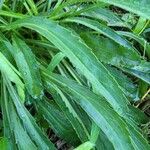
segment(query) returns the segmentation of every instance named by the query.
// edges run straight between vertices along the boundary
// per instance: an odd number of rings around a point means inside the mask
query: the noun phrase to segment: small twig
[[[141,100],[143,101],[148,94],[149,94],[150,90],[150,87],[149,89],[143,96]]]
[[[141,102],[140,100],[139,104],[136,105],[136,108],[138,108],[140,104],[144,102],[146,97],[149,93],[150,91],[150,87],[149,90],[145,93],[141,99]]]

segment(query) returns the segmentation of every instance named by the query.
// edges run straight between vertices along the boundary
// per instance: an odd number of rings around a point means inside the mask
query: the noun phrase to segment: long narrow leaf
[[[45,37],[50,41],[67,56],[70,60],[75,66],[77,68],[78,68],[93,85],[93,86],[96,90],[97,93],[99,93],[105,97],[115,109],[116,111],[120,113],[124,113],[128,109],[127,107],[128,101],[125,97],[122,91],[119,87],[117,83],[105,67],[99,62],[95,56],[87,46],[82,42],[80,38],[76,36],[68,30],[60,26],[54,22],[50,20],[44,19],[41,17],[30,17],[32,18],[28,18],[20,20],[19,20],[8,26],[7,25],[7,29],[12,29],[17,28],[22,26],[35,30]],[[68,37],[69,41],[65,38]],[[41,25],[41,21],[43,22]]]
[[[99,1],[104,2],[117,6],[132,12],[139,15],[144,17],[148,19],[150,18],[150,11],[149,9],[150,5],[150,1],[148,0],[143,0],[145,1],[141,0],[128,0],[130,1],[124,0],[96,0]]]
[[[14,49],[13,53],[14,57],[19,69],[22,74],[24,81],[29,93],[35,98],[39,97],[43,94],[43,90],[41,81],[40,76],[38,65],[36,61],[35,57],[31,50],[26,44],[25,42],[18,38],[19,37],[14,36],[13,39],[13,43]]]

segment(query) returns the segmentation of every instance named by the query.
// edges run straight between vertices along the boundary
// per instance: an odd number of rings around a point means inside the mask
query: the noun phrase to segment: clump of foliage
[[[149,21],[150,17],[150,0],[42,0],[36,1],[30,0],[1,0],[0,19],[0,110],[1,114],[0,119],[0,150],[43,150],[66,149],[87,150],[93,149],[102,150],[150,150],[149,137],[150,132],[149,127],[149,109],[150,105],[149,101],[150,67],[150,47],[149,40],[150,25]]]

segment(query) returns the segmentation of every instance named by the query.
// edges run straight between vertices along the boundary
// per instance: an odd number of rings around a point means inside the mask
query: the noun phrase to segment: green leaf
[[[99,150],[111,150],[109,149],[114,150],[114,148],[111,142],[100,128],[99,136],[96,143],[96,149]]]
[[[7,149],[5,150],[9,150],[16,149],[15,141],[13,137],[12,126],[10,124],[9,107],[8,109],[8,95],[6,91],[6,87],[3,81],[3,80],[2,78],[1,85],[1,103],[3,118],[3,123],[4,131],[3,129],[4,134],[4,138],[6,138],[8,143],[7,145]]]
[[[73,17],[75,18],[68,18],[64,20],[67,22],[73,22],[81,24],[94,30],[108,37],[120,45],[121,45],[126,48],[131,49],[133,52],[134,50],[134,49],[130,42],[129,42],[125,39],[119,35],[113,30],[107,26],[102,24],[97,21],[90,19],[78,17]]]
[[[15,68],[13,66],[1,52],[0,53],[0,69],[9,79],[11,81],[15,83],[22,88],[24,88],[24,86],[21,80],[17,74],[15,73],[17,72]]]
[[[108,9],[102,8],[96,8],[98,7],[94,8],[88,11],[88,10],[81,14],[81,15],[86,16],[93,18],[99,19],[107,22],[107,25],[110,26],[126,27],[129,27],[130,28],[129,24],[126,23],[121,20],[118,15],[114,13]]]
[[[143,54],[146,53],[149,59],[150,57],[150,45],[148,41],[147,43],[147,40],[140,36],[134,34],[130,32],[121,31],[117,31],[117,33],[126,37],[128,37],[135,40],[136,41],[140,44],[141,44],[141,45],[143,48]]]
[[[18,73],[20,75],[13,65],[9,62],[5,56],[0,52],[0,71],[8,77],[10,81],[14,82],[16,84],[18,91],[18,92],[21,97],[21,101],[24,102],[25,97],[24,92],[24,85],[21,80],[19,76],[18,77]]]
[[[147,83],[150,84],[150,73],[146,73],[135,70],[126,68],[122,68],[125,72],[129,73],[141,79]]]
[[[5,77],[5,81],[6,81],[5,83],[7,86],[10,96],[12,99],[15,106],[20,119],[21,119],[22,122],[24,127],[26,130],[26,131],[29,135],[31,139],[32,139],[39,149],[54,150],[55,150],[55,149],[54,145],[50,142],[40,129],[31,115],[26,109],[23,105],[24,104],[20,103],[20,99],[15,90],[11,84],[7,77]]]
[[[26,16],[22,14],[18,13],[16,13],[9,11],[0,10],[0,15],[3,16],[11,17],[16,18],[25,18]]]
[[[142,147],[145,149],[149,149],[150,147],[147,141],[143,137],[137,130],[127,123],[125,123],[121,117],[110,107],[109,103],[104,100],[105,99],[101,97],[88,90],[86,87],[82,86],[71,80],[56,74],[48,74],[50,75],[43,73],[45,74],[45,78],[49,79],[50,84],[51,82],[55,84],[65,92],[70,95],[74,97],[74,99],[87,113],[91,118],[101,129],[107,136],[110,141],[112,142],[115,149],[133,149],[133,145],[135,149],[138,147]]]
[[[100,130],[100,129],[93,121],[91,131],[90,140],[92,143],[96,143],[96,141],[97,141]]]
[[[47,150],[64,149],[87,150],[150,150],[149,127],[149,113],[148,109],[150,104],[148,100],[150,96],[149,90],[150,80],[150,39],[149,34],[150,4],[149,0],[47,0],[26,0],[18,1],[0,0],[0,104],[0,149],[9,150]]]
[[[26,132],[24,128],[21,124],[20,120],[16,113],[16,111],[13,105],[12,101],[8,95],[9,95],[7,91],[6,92],[6,88],[4,85],[3,90],[3,97],[2,101],[3,107],[4,127],[4,133],[8,140],[7,143],[8,141],[7,149],[5,150],[8,150],[12,148],[16,149],[16,144],[19,149],[24,150],[27,148],[28,149],[35,150],[36,148],[36,147]]]
[[[96,36],[92,34],[83,34],[82,37],[88,46],[92,48],[93,51],[97,57],[100,61],[105,63],[110,64],[119,68],[122,69],[122,70],[134,75],[139,78],[140,78],[146,82],[149,83],[150,71],[150,66],[149,68],[150,63],[145,60],[142,60],[141,56],[137,53],[134,51],[132,51],[121,46],[117,44],[111,40],[110,39],[99,36]]]
[[[88,90],[88,89],[77,84],[71,80],[64,78],[61,76],[55,74],[51,74],[49,75],[45,74],[45,78],[51,82],[56,84],[58,86],[65,92],[68,94],[70,94],[74,97],[76,97],[74,99],[87,113],[91,118],[101,129],[107,136],[109,139],[113,144],[116,149],[120,148],[121,149],[125,149],[125,148],[129,149],[133,149],[130,139],[130,136],[127,130],[126,126],[124,122],[120,117],[110,106],[108,102],[107,102],[101,97]]]
[[[74,145],[78,142],[78,138],[70,123],[66,117],[65,117],[63,112],[58,108],[58,106],[57,108],[55,103],[49,102],[43,99],[44,100],[36,102],[37,107],[39,112],[40,112],[50,125],[50,126],[57,135],[69,143],[72,143],[70,144]]]
[[[131,117],[135,122],[135,123],[139,125],[142,124],[146,124],[147,123],[149,119],[145,114],[145,113],[140,110],[140,109],[135,107],[131,105],[130,107],[129,105],[130,110],[130,114],[128,114],[130,119]]]
[[[0,146],[1,150],[8,150],[8,146],[9,142],[8,144],[8,139],[3,137],[4,138],[0,138]]]
[[[38,13],[36,6],[33,0],[26,0],[29,5],[31,8],[34,14],[37,15]]]
[[[91,150],[94,146],[94,144],[89,141],[86,142],[82,144],[78,147],[73,150],[86,150],[84,149],[88,150]]]
[[[110,72],[112,75],[116,80],[120,86],[124,93],[128,98],[129,96],[131,100],[132,97],[132,100],[139,100],[139,98],[137,94],[138,91],[137,86],[138,85],[133,84],[133,81],[124,74],[123,73],[123,72],[119,70],[114,67],[112,67],[108,65],[106,65],[106,67]]]
[[[60,62],[64,57],[65,55],[61,52],[60,52],[56,54],[52,59],[50,63],[47,68],[47,70],[52,71],[55,69],[55,68]]]
[[[129,1],[125,0],[96,0],[99,1],[111,4],[119,7],[132,12],[140,16],[142,16],[148,19],[150,19],[150,8],[149,10],[150,5],[150,1],[148,0],[143,0],[145,1],[141,0],[127,0]]]
[[[19,37],[14,36],[13,39],[13,47],[14,45],[13,53],[15,60],[20,71],[24,80],[25,84],[26,87],[28,91],[35,99],[42,96],[43,94],[43,90],[41,81],[40,77],[39,68],[34,55],[31,50],[26,44],[25,42],[18,38]]]
[[[138,21],[134,30],[133,29],[133,33],[140,35],[146,27],[147,25],[147,20],[145,18],[141,17],[140,17]]]
[[[1,0],[0,3],[0,8],[1,8],[4,2],[4,0]]]
[[[49,84],[49,82],[45,80],[45,86],[47,90],[51,93],[54,98],[54,99],[59,106],[61,110],[62,110],[64,114],[68,119],[72,125],[78,136],[82,142],[84,142],[88,140],[89,138],[89,134],[86,128],[79,115],[75,110],[75,107],[72,106],[70,101],[62,92],[58,87],[51,84]]]
[[[24,128],[21,124],[21,122],[19,118],[16,113],[16,111],[14,107],[12,102],[10,100],[9,104],[8,109],[9,107],[9,114],[11,119],[10,122],[10,126],[12,126],[11,128],[13,129],[13,133],[14,135],[15,141],[19,149],[22,150],[30,149],[33,150],[37,149],[36,146],[31,139],[27,133]]]
[[[119,87],[117,83],[106,68],[104,67],[102,63],[99,62],[93,53],[91,53],[91,49],[86,46],[79,37],[78,37],[66,29],[61,26],[50,20],[45,19],[41,17],[30,17],[32,18],[28,18],[20,20],[19,20],[7,26],[7,29],[12,29],[20,27],[26,27],[37,31],[51,42],[66,55],[75,67],[79,69],[84,76],[91,82],[93,86],[96,90],[96,92],[102,95],[107,99],[117,112],[123,114],[127,111],[127,107],[128,101]],[[40,23],[43,22],[42,24]]]
[[[146,149],[144,150],[150,149],[150,146],[146,140],[143,136],[143,135],[136,131],[136,129],[129,125],[128,124],[129,131],[131,135],[132,138],[132,142],[134,146],[134,149],[139,150],[144,149],[142,150]]]

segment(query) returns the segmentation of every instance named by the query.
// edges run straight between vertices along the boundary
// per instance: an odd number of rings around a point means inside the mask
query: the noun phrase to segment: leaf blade
[[[139,15],[144,17],[148,19],[150,18],[150,11],[149,9],[150,5],[150,1],[148,0],[143,0],[145,1],[141,0],[128,0],[130,1],[122,0],[97,0],[100,1],[114,5],[124,9],[132,12]]]
[[[80,70],[93,85],[96,90],[98,93],[103,95],[108,100],[118,113],[120,113],[125,114],[123,113],[129,109],[127,107],[128,101],[119,87],[117,83],[106,68],[104,67],[102,63],[99,62],[93,53],[91,53],[91,49],[90,49],[85,45],[81,39],[72,33],[68,30],[62,27],[54,22],[50,20],[45,19],[41,17],[29,17],[31,18],[27,18],[20,20],[19,20],[8,26],[7,25],[7,29],[11,29],[21,27],[23,26],[31,29],[36,31],[45,37],[51,42],[66,55],[75,66],[80,69]],[[69,41],[65,38],[67,37],[70,39]],[[107,87],[108,84],[112,86]],[[40,24],[42,20],[43,24]],[[85,56],[84,58],[82,57]]]

